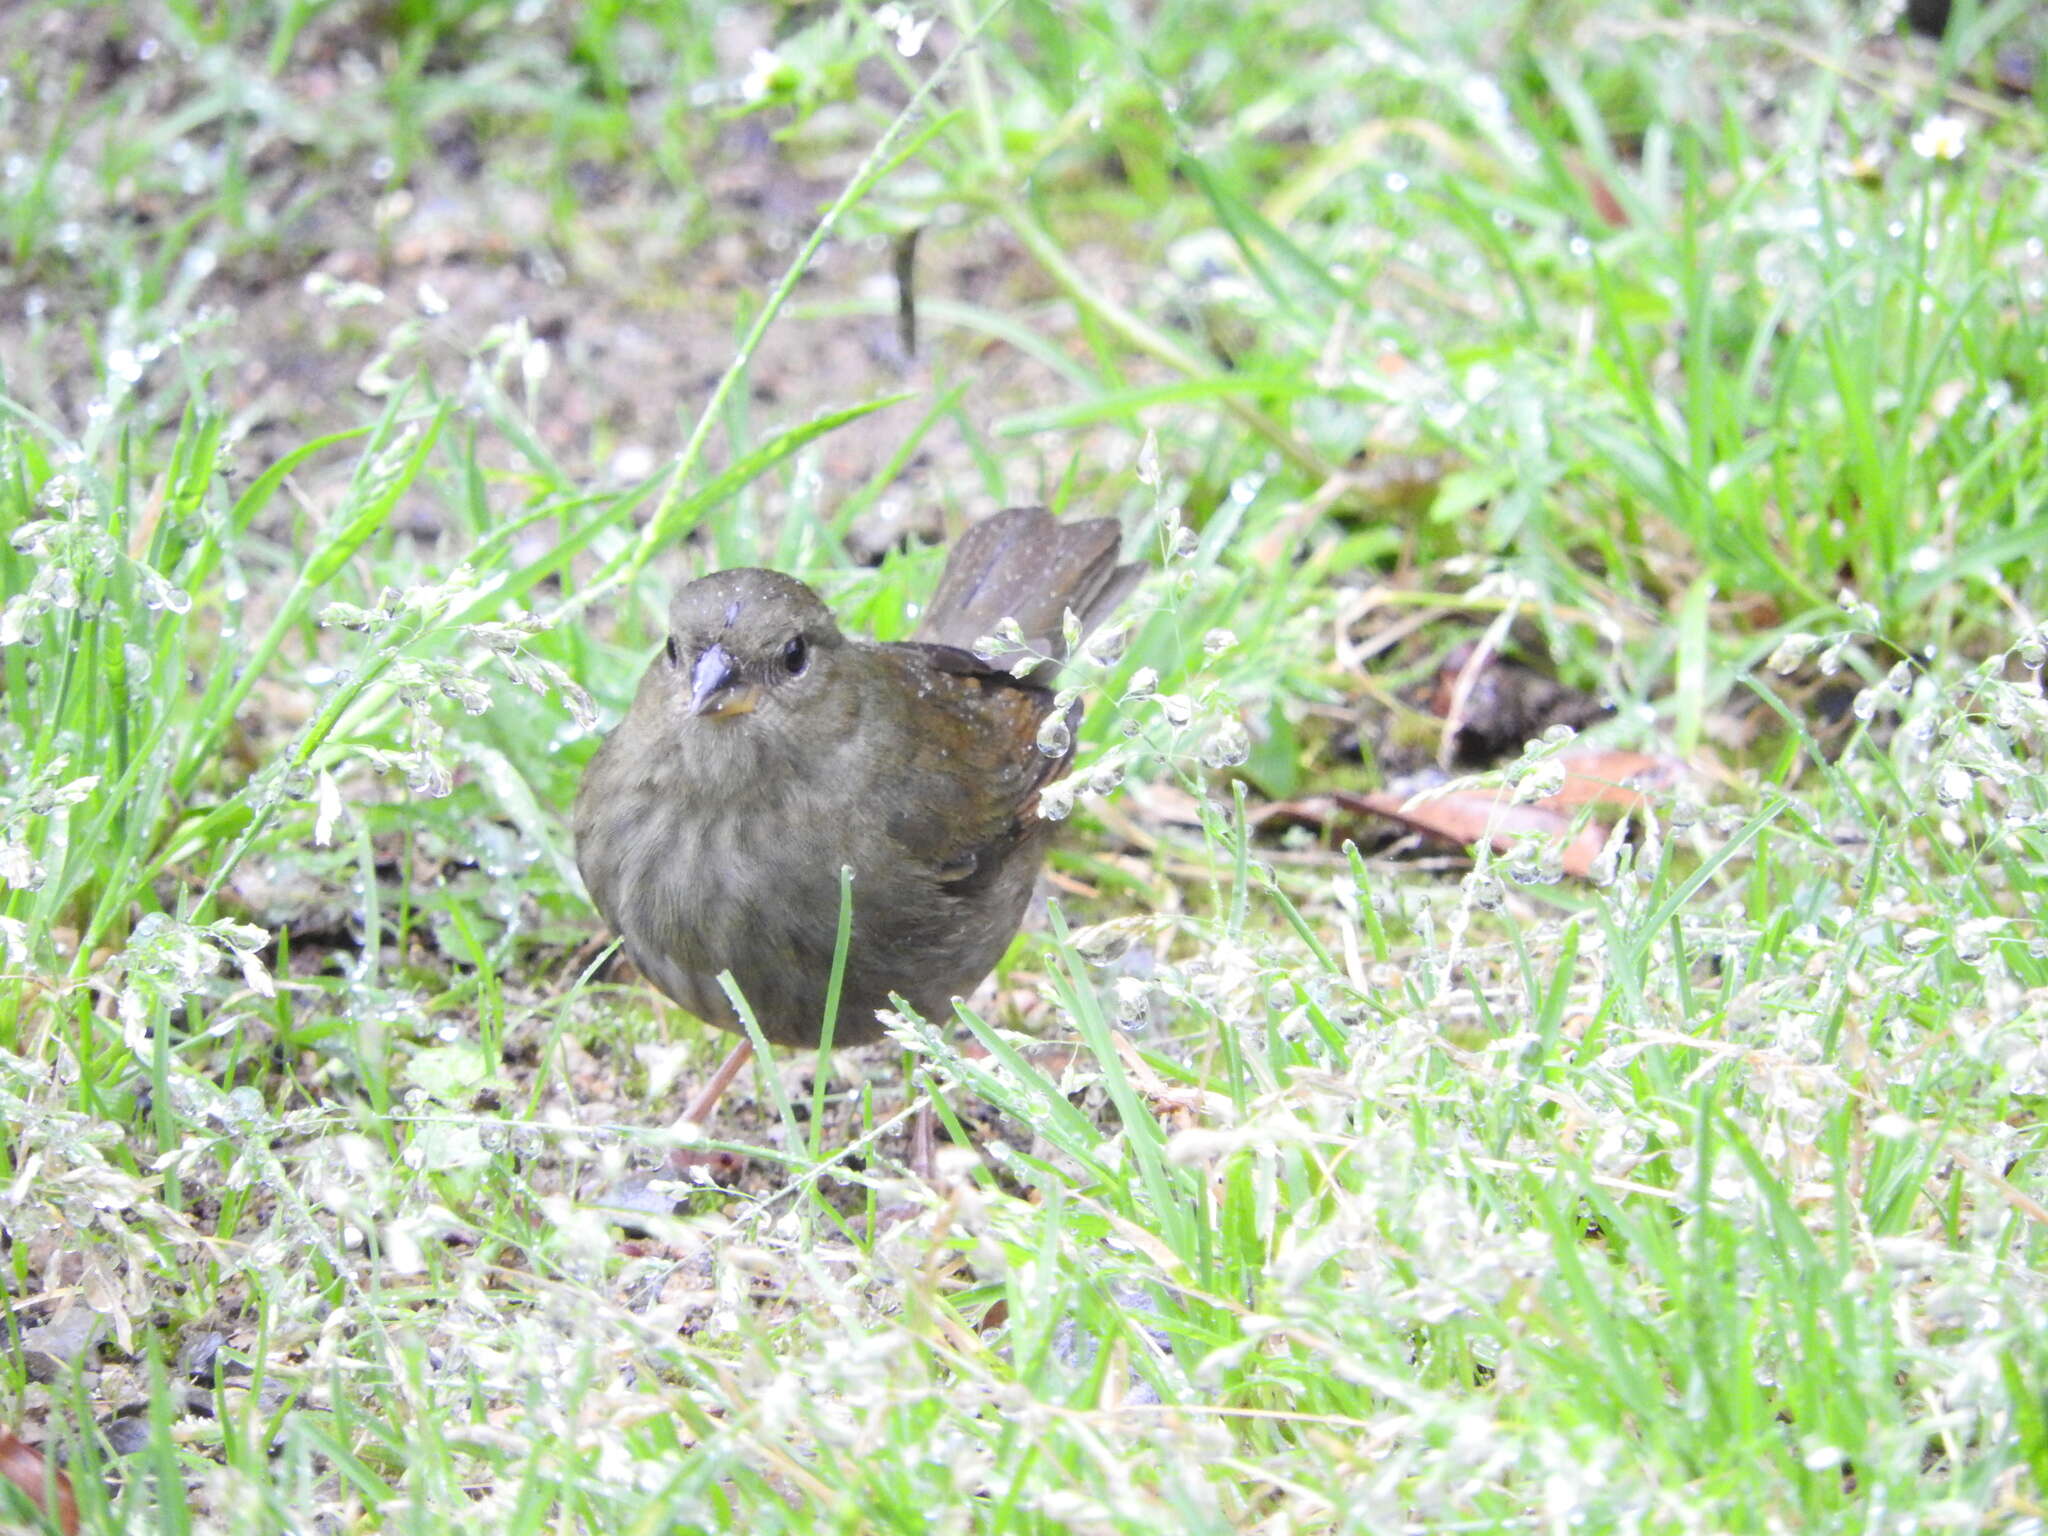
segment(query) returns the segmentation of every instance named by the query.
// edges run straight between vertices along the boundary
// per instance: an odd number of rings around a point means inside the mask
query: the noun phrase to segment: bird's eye
[[[782,662],[787,672],[792,675],[799,675],[805,670],[808,660],[808,646],[803,636],[799,635],[789,640],[782,653]]]
[[[666,641],[665,652],[667,661],[672,669],[680,665],[680,651],[676,640],[672,634]]]

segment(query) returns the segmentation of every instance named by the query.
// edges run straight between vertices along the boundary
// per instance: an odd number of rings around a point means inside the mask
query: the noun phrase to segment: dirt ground
[[[237,144],[246,177],[235,228],[183,229],[194,210],[224,207],[203,170],[181,197],[172,167],[146,162],[112,182],[82,166],[58,177],[72,244],[124,238],[145,252],[183,246],[166,282],[187,317],[186,357],[212,372],[216,396],[232,411],[242,472],[252,477],[280,454],[325,433],[372,420],[394,386],[418,373],[456,395],[486,336],[516,323],[547,345],[545,372],[528,390],[515,369],[508,383],[564,480],[597,488],[643,480],[679,448],[751,318],[871,143],[873,125],[826,111],[786,138],[760,117],[706,118],[687,184],[666,181],[633,149],[567,166],[568,198],[549,188],[548,144],[534,131],[487,132],[484,107],[425,125],[421,154],[403,173],[355,158],[324,113],[342,119],[393,42],[360,20],[308,28],[273,91],[251,89],[248,112],[225,112],[168,144],[181,165]],[[912,391],[922,397],[849,425],[816,444],[808,466],[830,486],[858,487],[890,460],[937,387],[965,386],[959,414],[980,429],[1055,398],[1043,367],[1000,342],[921,318],[916,356],[906,354],[897,313],[896,233],[860,210],[811,264],[747,372],[745,412],[757,435],[881,395]],[[13,49],[34,49],[45,92],[14,105],[16,135],[29,144],[65,110],[56,82],[78,81],[78,103],[106,108],[83,142],[104,144],[198,109],[221,88],[219,59],[183,59],[159,37],[106,11],[81,6],[16,17]],[[103,387],[95,360],[124,311],[77,269],[47,256],[0,270],[0,358],[12,396],[63,430],[82,435]],[[993,221],[963,222],[940,214],[917,239],[914,291],[1043,325],[1051,288]],[[955,420],[936,426],[852,535],[856,554],[871,557],[904,537],[936,537],[943,502],[973,514],[991,506]],[[764,19],[733,11],[714,37],[722,70],[737,78],[769,36]],[[318,508],[347,481],[351,458],[343,452],[311,462],[294,477],[299,497]],[[511,472],[531,468],[486,432],[485,461]],[[175,426],[180,390],[164,399],[165,426]],[[1044,488],[1013,484],[1006,495],[1021,500]],[[418,333],[387,357],[404,326]]]

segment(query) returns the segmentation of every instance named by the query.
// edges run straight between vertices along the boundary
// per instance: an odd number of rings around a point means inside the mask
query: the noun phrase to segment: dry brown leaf
[[[51,1467],[42,1451],[25,1443],[11,1432],[0,1430],[0,1476],[22,1490],[45,1517],[53,1517],[56,1527],[67,1536],[75,1536],[79,1528],[78,1506],[69,1477],[62,1471]]]
[[[1647,755],[1624,750],[1588,749],[1561,754],[1557,760],[1567,768],[1563,788],[1535,804],[1564,812],[1592,804],[1624,810],[1636,810],[1657,794],[1675,789],[1688,775],[1684,764],[1673,757]]]
[[[1484,840],[1497,852],[1507,852],[1516,836],[1533,833],[1568,839],[1562,851],[1562,868],[1574,878],[1587,878],[1606,840],[1606,828],[1590,821],[1574,835],[1572,816],[1547,806],[1512,804],[1493,790],[1462,790],[1417,800],[1386,791],[1363,794],[1339,790],[1333,796],[1347,808],[1367,812],[1466,848]]]

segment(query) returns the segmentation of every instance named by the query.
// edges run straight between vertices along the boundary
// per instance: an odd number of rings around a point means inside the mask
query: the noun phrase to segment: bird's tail
[[[1072,610],[1084,636],[1101,622],[1143,576],[1143,565],[1116,563],[1122,539],[1118,522],[1108,518],[1060,522],[1041,507],[1003,510],[968,529],[953,547],[915,638],[970,650],[978,639],[994,634],[1004,619],[1014,619],[1029,650],[1057,661],[1065,657],[1064,617]]]

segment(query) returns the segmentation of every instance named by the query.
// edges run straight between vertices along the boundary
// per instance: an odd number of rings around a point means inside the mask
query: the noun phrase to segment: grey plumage
[[[578,863],[592,898],[635,962],[669,997],[728,1030],[740,1027],[716,979],[730,969],[769,1041],[798,1047],[818,1043],[838,924],[840,867],[854,869],[852,936],[834,1039],[851,1045],[879,1036],[875,1013],[897,992],[926,1015],[942,1015],[989,972],[1017,930],[1036,879],[1050,825],[1036,814],[1037,791],[1065,770],[1072,754],[1046,755],[1035,742],[1053,702],[1051,662],[1018,679],[966,649],[1005,617],[1015,618],[1032,649],[1058,659],[1065,612],[1092,628],[1130,590],[1142,568],[1117,564],[1118,526],[1108,519],[1061,524],[1036,507],[987,518],[956,543],[915,641],[881,644],[847,637],[808,586],[770,570],[732,570],[684,584],[671,601],[669,643],[645,674],[631,709],[588,767],[573,815]]]

